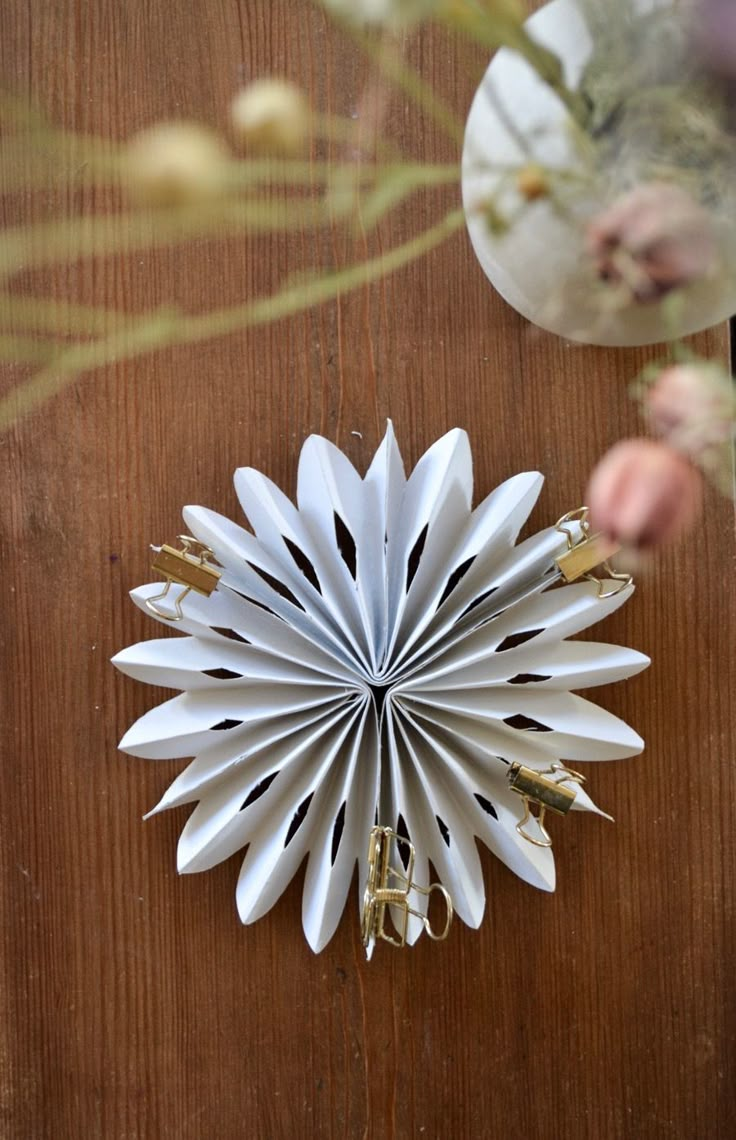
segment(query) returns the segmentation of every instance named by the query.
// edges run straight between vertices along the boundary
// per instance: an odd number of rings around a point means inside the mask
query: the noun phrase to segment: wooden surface
[[[300,876],[273,911],[251,928],[240,927],[234,905],[237,858],[204,875],[176,878],[175,845],[187,809],[141,822],[182,764],[131,759],[115,751],[124,730],[159,694],[116,674],[107,661],[121,647],[157,633],[128,600],[127,590],[148,579],[148,544],[177,534],[182,504],[196,501],[237,517],[231,474],[237,465],[254,464],[292,492],[299,445],[309,432],[324,432],[364,468],[391,417],[408,463],[452,425],[468,427],[475,455],[477,498],[518,469],[540,468],[548,479],[533,521],[542,526],[581,501],[588,470],[610,442],[639,429],[625,383],[653,353],[582,349],[532,331],[488,288],[464,235],[389,280],[297,319],[192,348],[169,350],[90,374],[0,439],[2,507],[2,888],[0,1006],[0,1134],[13,1140],[209,1140],[388,1137],[608,1140],[709,1140],[736,1134],[734,1098],[734,604],[732,507],[711,495],[698,533],[651,568],[633,601],[596,633],[651,654],[653,667],[629,683],[596,692],[597,700],[632,723],[648,742],[642,758],[595,767],[591,790],[618,822],[576,817],[554,827],[559,887],[553,897],[538,893],[485,853],[488,911],[477,933],[457,924],[448,942],[363,959],[353,895],[335,939],[315,958],[300,932]],[[121,136],[161,118],[187,115],[224,125],[228,98],[244,79],[270,71],[290,74],[332,111],[351,113],[365,75],[356,55],[303,0],[170,0],[8,0],[1,43],[2,79],[74,128]],[[277,273],[344,260],[364,247],[331,234],[257,244],[203,242],[185,250],[75,265],[43,277],[19,275],[15,286],[138,311],[173,299],[197,312],[272,287]],[[462,114],[482,69],[481,56],[430,33],[411,49],[426,75]],[[390,124],[414,153],[449,161],[453,147],[396,98]],[[384,249],[417,231],[453,201],[454,192],[416,202],[380,232]],[[6,201],[7,217],[34,208],[40,217],[62,206],[71,193],[62,177],[55,198]],[[700,349],[727,353],[726,329],[698,338]]]

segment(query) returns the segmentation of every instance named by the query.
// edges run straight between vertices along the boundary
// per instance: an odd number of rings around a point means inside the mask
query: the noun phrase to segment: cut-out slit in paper
[[[313,792],[304,799],[295,812],[284,840],[284,848],[288,847],[291,842],[300,828],[306,820],[307,813],[313,797]]]
[[[498,815],[496,810],[492,803],[484,796],[480,793],[475,792],[474,797],[483,810],[494,819],[498,820]]]
[[[409,555],[407,562],[406,585],[405,589],[407,593],[417,573],[428,534],[429,524],[425,524],[420,533]]]
[[[474,556],[467,559],[458,566],[452,573],[448,579],[442,594],[437,605],[438,610],[453,592],[467,573],[475,560]]]
[[[408,868],[410,856],[410,848],[408,844],[412,843],[403,814],[399,813],[396,828],[396,834],[402,839],[407,840],[407,843],[397,843],[397,848],[400,858],[405,870]]]
[[[341,517],[337,512],[333,512],[335,535],[339,552],[351,576],[355,580],[357,572],[357,550],[355,540]]]
[[[242,811],[263,796],[276,778],[280,774],[276,771],[263,778],[258,784],[254,786],[242,804],[240,810]]]
[[[286,601],[303,611],[304,607],[289,588],[281,581],[260,567],[252,563],[249,563],[250,568],[269,586]]]
[[[520,631],[506,636],[496,647],[495,652],[504,652],[522,646],[544,631],[541,629],[532,629],[534,630]]]
[[[503,718],[505,724],[512,728],[524,731],[544,733],[553,731],[550,727],[533,718],[523,714],[517,714]]]
[[[479,606],[496,592],[497,587],[492,587],[479,595],[470,602],[462,613],[461,617],[464,617],[479,607]]]
[[[248,923],[283,892],[307,855],[302,923],[312,949],[321,950],[334,934],[358,862],[357,912],[362,908],[372,826],[394,828],[413,845],[423,875],[433,855],[442,855],[441,878],[460,918],[477,927],[484,901],[482,884],[468,882],[465,859],[484,820],[492,821],[493,851],[528,883],[550,891],[554,882],[553,852],[536,848],[516,832],[520,800],[506,777],[512,762],[542,771],[557,762],[616,759],[639,753],[643,742],[626,724],[570,690],[623,679],[644,668],[646,657],[616,645],[569,640],[620,606],[633,592],[629,585],[614,597],[600,598],[594,582],[560,583],[555,561],[568,550],[568,536],[552,525],[515,545],[540,492],[542,477],[533,472],[513,476],[472,511],[472,463],[467,437],[456,429],[437,441],[412,472],[406,472],[390,426],[364,477],[326,440],[313,436],[304,444],[298,471],[298,507],[288,507],[268,480],[250,471],[237,475],[236,488],[250,531],[200,508],[187,509],[187,528],[193,538],[222,554],[223,575],[210,595],[183,598],[182,637],[155,638],[120,652],[114,662],[126,675],[146,683],[182,691],[136,721],[120,743],[124,751],[149,758],[194,757],[159,807],[193,802],[196,815],[184,835],[181,865],[187,871],[230,857],[236,845],[249,850],[236,891],[242,920]],[[575,816],[554,832],[556,844],[580,824],[580,812],[597,812],[586,788],[577,792]],[[162,591],[158,581],[132,592],[139,608]],[[407,843],[398,843],[395,871],[409,864]],[[410,923],[409,942],[421,933],[421,923]]]
[[[346,805],[345,800],[341,805],[335,820],[332,837],[331,862],[333,866],[336,860],[344,828]]]
[[[225,638],[247,645],[251,644],[247,639],[235,630],[222,627],[212,626],[212,632],[216,633]]]
[[[448,848],[450,847],[450,834],[446,824],[439,816],[435,816],[438,827],[443,840]]]
[[[249,605],[260,609],[272,616],[276,617],[280,619],[280,615],[276,614],[275,611],[263,602],[256,599],[249,594],[236,589],[228,582],[224,584],[224,588],[231,594],[241,598],[246,601]],[[236,638],[236,639],[245,641],[248,643],[245,638]]]
[[[320,593],[322,592],[316,572],[313,565],[305,553],[291,540],[284,535],[284,541],[295,563],[312,586]]]

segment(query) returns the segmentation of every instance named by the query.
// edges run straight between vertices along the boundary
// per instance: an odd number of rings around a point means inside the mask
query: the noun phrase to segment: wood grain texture
[[[488,913],[477,933],[457,924],[448,942],[363,959],[354,900],[327,950],[315,958],[300,931],[300,876],[272,912],[251,928],[239,926],[234,903],[237,858],[205,875],[176,878],[174,847],[186,810],[141,822],[182,764],[131,759],[115,750],[124,729],[155,702],[158,694],[116,674],[107,661],[119,648],[154,634],[126,592],[148,578],[148,543],[176,534],[183,504],[196,501],[237,517],[231,471],[251,463],[293,492],[298,449],[309,432],[322,431],[365,468],[391,416],[408,463],[452,425],[469,428],[479,497],[516,470],[540,468],[548,479],[533,521],[542,526],[580,502],[589,468],[611,442],[640,428],[625,385],[652,352],[584,349],[533,331],[491,292],[463,235],[390,279],[297,319],[190,348],[168,350],[88,375],[0,440],[2,511],[2,974],[0,978],[0,1135],[17,1140],[209,1140],[389,1137],[608,1140],[709,1140],[734,1134],[734,713],[736,621],[732,508],[711,494],[699,533],[652,566],[634,600],[597,634],[650,653],[652,669],[625,685],[598,691],[595,699],[633,724],[648,742],[641,759],[597,766],[590,774],[594,796],[618,821],[572,818],[554,827],[559,886],[553,897],[536,892],[485,853]],[[189,116],[224,125],[228,98],[244,79],[271,71],[290,75],[335,112],[351,113],[366,73],[351,47],[303,0],[7,0],[0,53],[2,79],[75,128],[121,137],[160,118]],[[348,243],[336,233],[255,243],[204,242],[176,251],[81,263],[42,277],[19,274],[15,286],[137,311],[174,299],[193,311],[237,301],[301,266],[341,262],[377,241]],[[484,65],[478,54],[432,32],[410,49],[426,76],[462,114]],[[397,97],[389,125],[416,154],[449,161],[453,147]],[[437,217],[455,193],[417,199],[379,233],[386,249]],[[76,195],[65,175],[51,197],[5,200],[7,215],[60,209]],[[728,332],[723,328],[696,339],[702,350],[726,354]]]

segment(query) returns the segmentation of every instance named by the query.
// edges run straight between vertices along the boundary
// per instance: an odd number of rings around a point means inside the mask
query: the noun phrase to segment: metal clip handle
[[[605,599],[614,596],[633,583],[632,575],[614,571],[608,560],[620,549],[620,545],[603,534],[592,534],[589,521],[589,509],[585,506],[565,514],[556,524],[556,529],[567,537],[568,550],[557,559],[557,566],[568,584],[583,578],[597,584],[599,599]],[[577,522],[583,537],[576,541],[575,531],[571,528]],[[605,574],[605,579],[592,571],[599,567]],[[612,587],[605,588],[610,582],[617,583]]]
[[[532,845],[546,848],[552,846],[552,839],[544,825],[545,816],[548,810],[560,815],[566,815],[574,804],[577,792],[563,785],[567,782],[583,784],[585,777],[559,763],[555,763],[548,769],[537,771],[516,762],[510,766],[507,776],[511,789],[521,797],[524,805],[524,816],[516,826],[517,833]],[[536,834],[527,829],[527,824],[533,820],[538,828]],[[532,812],[532,804],[540,808],[537,815]]]
[[[158,548],[154,547],[155,555],[152,568],[166,579],[162,592],[145,600],[146,609],[156,616],[168,621],[181,621],[184,616],[181,603],[191,591],[209,597],[216,587],[221,575],[209,561],[215,556],[210,548],[190,536],[181,535],[177,538],[182,544],[181,550],[165,544]],[[182,586],[181,592],[173,599],[173,612],[155,604],[168,597],[172,586]]]
[[[446,888],[441,883],[432,883],[426,889],[410,881],[407,889],[416,891],[428,897],[434,892],[438,892],[442,897],[445,903],[445,925],[441,931],[433,929],[428,916],[423,914],[407,906],[407,914],[413,915],[421,920],[425,931],[432,941],[444,941],[448,936],[454,913],[452,899]]]
[[[368,864],[368,878],[365,889],[362,916],[362,940],[369,954],[375,941],[383,940],[397,947],[406,946],[409,916],[413,915],[420,920],[426,933],[433,941],[444,941],[448,936],[453,917],[453,903],[448,891],[440,883],[434,883],[425,888],[413,882],[415,850],[411,842],[388,827],[376,826],[371,831],[369,839]],[[409,895],[413,890],[428,897],[434,892],[442,894],[446,908],[445,928],[438,930],[433,928],[428,917],[409,905]],[[405,874],[391,865],[391,841],[398,847],[402,845],[409,851]],[[395,927],[395,937],[386,927],[388,907],[398,908],[401,918],[400,925]]]

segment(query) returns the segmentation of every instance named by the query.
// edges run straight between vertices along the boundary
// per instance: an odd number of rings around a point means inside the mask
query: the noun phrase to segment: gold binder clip
[[[524,818],[516,825],[516,832],[533,845],[541,847],[552,847],[552,840],[544,825],[545,811],[550,810],[559,815],[567,814],[575,801],[576,791],[564,786],[565,781],[583,784],[585,777],[559,763],[552,764],[550,768],[542,771],[536,771],[516,762],[511,765],[507,775],[511,789],[521,796],[525,810]],[[536,822],[541,838],[526,830],[526,826],[532,818]],[[531,808],[532,803],[539,806],[538,814],[534,815]]]
[[[598,595],[601,599],[612,597],[631,584],[633,580],[631,574],[614,572],[608,561],[620,548],[619,544],[601,534],[592,534],[588,516],[590,511],[586,506],[565,514],[556,524],[556,529],[567,536],[568,550],[557,559],[557,567],[568,584],[583,578],[595,582],[598,586]],[[584,537],[576,542],[572,527],[577,522]],[[599,566],[605,573],[605,579],[592,572]],[[617,583],[614,587],[604,588],[604,581]]]
[[[453,904],[448,892],[440,883],[433,883],[427,888],[419,887],[413,880],[415,850],[410,841],[387,827],[375,826],[370,833],[368,859],[368,878],[365,890],[362,917],[362,932],[363,944],[370,956],[373,942],[380,939],[400,948],[406,944],[409,914],[420,919],[428,936],[434,941],[442,941],[447,938],[453,918]],[[412,890],[428,896],[437,891],[442,895],[446,906],[446,921],[442,931],[433,930],[428,917],[409,906],[409,895]],[[402,844],[408,852],[408,860],[405,872],[397,871],[391,864],[391,843],[393,839],[398,849]],[[395,936],[386,929],[387,909],[390,905],[399,909],[401,916],[401,927],[395,927]]]
[[[167,580],[161,593],[146,600],[146,608],[158,617],[171,621],[181,621],[184,615],[180,604],[191,591],[209,597],[217,585],[222,574],[209,563],[214,551],[190,536],[181,535],[177,538],[182,544],[182,550],[166,545],[151,548],[156,552],[152,567]],[[172,585],[181,586],[181,591],[173,600],[174,612],[165,610],[154,604],[169,596]]]

